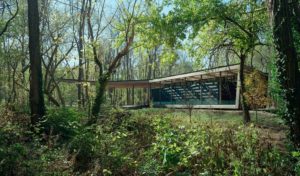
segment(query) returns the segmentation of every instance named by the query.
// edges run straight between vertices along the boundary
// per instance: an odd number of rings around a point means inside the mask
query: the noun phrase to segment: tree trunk
[[[17,67],[17,63],[15,63],[11,65],[12,71],[12,83],[11,90],[12,88],[11,93],[9,97],[8,102],[9,103],[15,103],[16,97],[17,97],[16,84],[16,75]]]
[[[60,107],[60,105],[58,101],[54,98],[50,92],[45,92],[46,96],[47,95],[49,102],[52,102],[55,106]]]
[[[82,4],[80,16],[80,21],[78,35],[78,44],[77,42],[79,61],[78,80],[79,84],[77,86],[78,106],[79,108],[83,106],[84,106],[83,86],[82,83],[84,77],[83,62],[84,58],[83,60],[84,55],[83,51],[84,33],[84,28],[86,12],[85,13],[86,1],[84,0],[82,2]]]
[[[153,58],[152,51],[151,50],[147,50],[148,57],[148,61],[146,65],[147,71],[148,71],[147,74],[147,79],[151,79],[152,78],[153,66],[154,68],[153,62]]]
[[[28,0],[28,15],[29,43],[30,65],[30,98],[31,118],[31,122],[32,124],[36,124],[45,114],[45,109],[43,91],[42,84],[43,86],[42,73],[42,67],[41,62],[42,58],[40,50],[40,40],[39,21],[38,0]]]
[[[85,71],[86,69],[85,74],[85,82],[88,82],[89,78],[89,72],[90,68],[89,59],[87,58],[85,58],[85,64],[86,62],[85,67]],[[89,91],[89,86],[87,85],[84,86],[85,90],[85,98],[84,98],[86,106],[90,107],[89,106],[90,104]]]
[[[104,97],[105,91],[108,81],[110,77],[110,74],[106,73],[108,74],[99,75],[98,82],[97,81],[96,95],[93,106],[92,107],[92,114],[93,118],[96,118],[98,116],[101,109],[101,105],[102,105],[104,101]]]
[[[97,117],[101,109],[101,105],[103,104],[104,100],[105,90],[111,75],[115,72],[116,68],[119,67],[121,59],[125,57],[124,56],[128,54],[130,48],[133,42],[134,36],[134,24],[131,29],[131,32],[129,36],[126,40],[126,44],[124,48],[119,52],[117,54],[113,60],[111,62],[106,73],[104,75],[100,70],[99,75],[98,82],[96,90],[96,96],[92,109],[92,120],[88,123],[90,124],[96,121],[97,119]],[[96,59],[96,64],[98,67],[100,66],[100,62],[97,60]]]
[[[250,118],[249,107],[246,102],[244,95],[245,91],[244,76],[244,68],[245,64],[246,56],[245,54],[241,54],[240,59],[240,73],[239,71],[240,77],[240,100],[243,112],[243,119],[245,124],[249,123],[250,122]]]
[[[62,93],[58,84],[54,81],[54,82],[56,86],[56,90],[57,94],[62,106],[65,107],[65,101],[62,95]]]
[[[294,42],[291,19],[293,16],[291,7],[289,5],[287,0],[274,0],[274,6],[273,10],[274,18],[274,24],[273,31],[275,39],[276,48],[279,53],[279,57],[277,61],[278,77],[281,87],[283,91],[283,96],[286,103],[285,112],[284,117],[290,129],[291,140],[292,140],[296,147],[300,147],[300,80],[300,76],[298,64],[298,58]]]
[[[125,59],[126,63],[125,61],[126,67],[126,78],[124,79],[129,80],[130,79],[130,75],[129,64],[129,54],[128,54],[125,56],[126,60]],[[126,98],[127,104],[128,106],[131,102],[130,101],[130,88],[127,88],[126,91]]]

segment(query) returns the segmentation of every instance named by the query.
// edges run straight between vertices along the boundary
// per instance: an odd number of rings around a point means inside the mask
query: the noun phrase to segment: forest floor
[[[192,115],[190,120],[189,111],[186,109],[178,109],[156,108],[146,108],[148,109],[132,110],[133,114],[137,116],[141,113],[145,112],[149,114],[149,118],[156,115],[170,117],[176,125],[189,126],[196,126],[204,123],[211,124],[223,124],[225,127],[233,124],[238,125],[243,125],[242,111],[218,110],[204,110],[196,109],[192,111]],[[250,111],[251,119],[251,123],[259,132],[261,137],[267,142],[272,144],[284,152],[286,147],[287,141],[287,135],[288,129],[283,120],[275,114],[270,113],[262,111],[257,111],[257,117],[255,111]]]
[[[0,110],[0,175],[134,175],[200,175],[238,175],[295,175],[295,171],[300,172],[300,162],[297,164],[299,153],[289,148],[290,143],[286,135],[288,130],[281,118],[269,113],[259,112],[256,119],[255,112],[251,112],[252,122],[244,126],[241,112],[235,111],[193,110],[191,118],[187,109],[148,108],[135,110],[125,110],[111,107],[105,110],[98,122],[90,126],[84,125],[88,118],[86,113],[70,108],[49,108],[47,112],[47,119],[41,122],[40,126],[35,127],[36,132],[43,130],[49,133],[32,133],[28,114],[20,112],[15,112],[5,109]]]

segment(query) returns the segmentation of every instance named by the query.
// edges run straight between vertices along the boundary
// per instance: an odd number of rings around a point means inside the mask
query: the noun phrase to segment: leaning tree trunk
[[[273,10],[274,18],[274,25],[273,30],[275,41],[276,47],[279,53],[279,57],[276,64],[278,71],[278,79],[280,83],[281,87],[283,91],[283,96],[286,103],[284,117],[290,129],[291,140],[292,140],[296,147],[300,147],[300,78],[300,74],[298,64],[298,58],[294,42],[292,27],[291,18],[293,18],[292,10],[288,3],[288,0],[274,0],[274,6]]]
[[[250,118],[249,107],[246,102],[246,100],[244,94],[246,90],[245,91],[244,74],[244,69],[246,57],[246,55],[242,54],[240,57],[240,73],[239,71],[240,77],[240,100],[243,112],[243,119],[245,124],[249,123],[251,119]]]
[[[43,117],[45,113],[45,109],[43,91],[42,87],[43,83],[42,76],[42,66],[41,64],[42,58],[40,50],[40,40],[39,33],[40,35],[39,26],[39,17],[38,4],[38,0],[28,0],[28,15],[29,43],[30,65],[30,97],[31,119],[31,124],[35,124]]]
[[[130,48],[133,42],[134,36],[134,26],[132,23],[131,30],[126,31],[128,32],[127,34],[128,38],[126,38],[126,44],[124,48],[119,52],[117,54],[110,64],[108,70],[103,74],[102,66],[102,62],[100,60],[96,59],[95,60],[96,65],[100,68],[98,82],[97,81],[96,95],[92,109],[92,119],[90,122],[90,124],[96,121],[101,109],[101,105],[103,104],[104,100],[104,96],[107,85],[110,78],[110,77],[119,65],[121,59],[125,57],[124,56],[128,54]]]

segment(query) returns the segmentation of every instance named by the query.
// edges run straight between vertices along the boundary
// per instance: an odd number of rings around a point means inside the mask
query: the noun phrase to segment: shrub
[[[214,121],[215,123],[204,121],[191,123],[177,120],[183,115],[168,115],[169,110],[162,113],[149,112],[150,110],[131,112],[116,109],[108,112],[98,123],[91,126],[83,126],[79,124],[82,115],[69,109],[51,109],[46,120],[41,124],[53,134],[60,136],[62,145],[51,147],[43,140],[23,126],[3,119],[0,124],[0,175],[154,175],[252,175],[292,175],[299,173],[299,152],[292,152],[293,157],[287,152],[281,152],[261,137],[261,133],[255,125],[244,126],[235,122]]]
[[[298,176],[300,175],[300,151],[293,151],[292,153],[292,157],[295,158],[296,162],[295,166],[294,167],[295,174]]]
[[[68,168],[70,164],[67,160],[67,154],[62,147],[53,148],[48,146],[44,139],[41,135],[37,135],[31,131],[29,121],[29,117],[25,114],[21,114],[13,112],[7,109],[0,115],[1,120],[0,121],[0,175],[25,175],[57,175],[66,174],[71,175]],[[35,129],[40,130],[40,128],[38,127]]]
[[[88,131],[83,131],[82,129],[81,133],[74,137],[75,138],[71,141],[70,146],[69,148],[71,153],[75,154],[75,160],[74,167],[74,171],[79,172],[84,172],[91,168],[91,165],[94,159],[98,157],[96,155],[97,150],[96,149],[98,140],[97,142],[96,138],[93,133],[92,133]]]
[[[291,167],[292,163],[288,156],[282,153],[264,141],[260,140],[258,131],[252,126],[246,127],[227,124],[227,126],[217,123],[212,125],[204,123],[189,128],[182,126],[172,125],[170,118],[162,118],[158,117],[154,122],[156,136],[151,148],[147,151],[146,160],[143,161],[140,172],[149,175],[156,173],[155,175],[174,174],[193,175],[197,174],[208,175],[291,175],[293,171]],[[151,159],[152,157],[152,163],[147,162]]]
[[[47,115],[41,125],[44,129],[49,135],[57,135],[59,136],[61,140],[68,140],[75,136],[78,132],[80,129],[81,125],[80,121],[83,115],[72,109],[68,108],[56,108],[54,109],[50,109],[47,111]]]
[[[0,175],[33,175],[39,171],[39,166],[44,162],[36,158],[34,153],[36,152],[34,146],[32,146],[32,143],[25,143],[32,137],[28,131],[17,124],[13,124],[9,121],[5,121],[0,127]],[[32,162],[35,160],[37,162]],[[34,165],[31,163],[35,163]]]
[[[71,142],[69,148],[71,153],[75,155],[75,161],[74,170],[81,173],[88,172],[92,170],[96,172],[96,174],[106,174],[111,173],[115,175],[129,175],[136,172],[140,160],[143,154],[144,149],[149,148],[153,138],[153,129],[150,125],[150,121],[139,118],[132,118],[129,113],[129,112],[121,110],[114,110],[109,112],[107,117],[101,120],[101,124],[97,124],[87,127],[78,134]],[[101,170],[95,171],[97,168]]]

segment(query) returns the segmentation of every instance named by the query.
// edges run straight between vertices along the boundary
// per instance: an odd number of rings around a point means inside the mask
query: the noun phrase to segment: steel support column
[[[134,100],[134,84],[132,87],[132,105],[136,104],[135,103]]]
[[[219,104],[222,104],[222,74],[223,73],[219,72]]]

